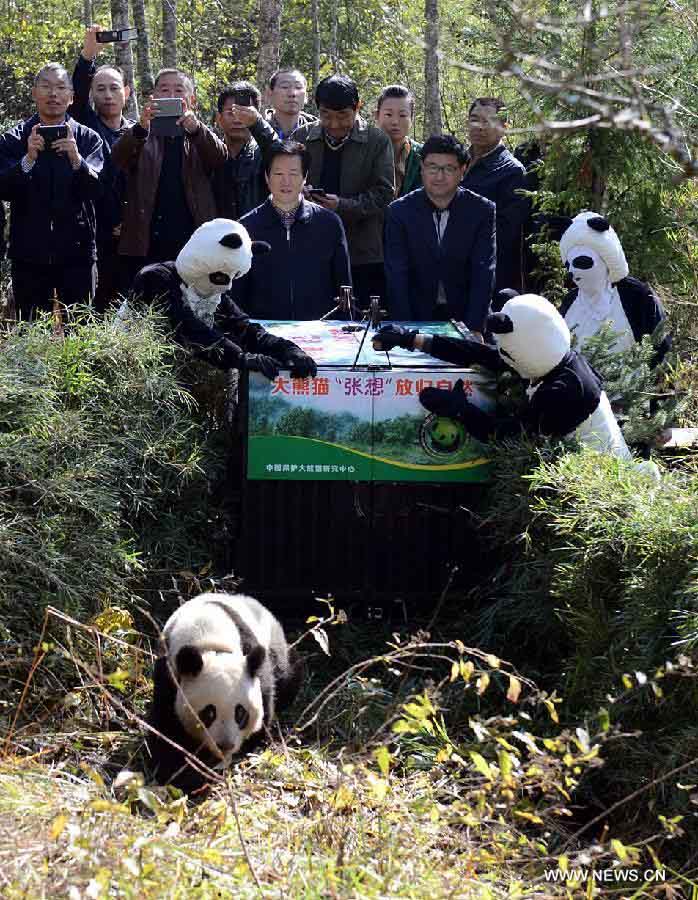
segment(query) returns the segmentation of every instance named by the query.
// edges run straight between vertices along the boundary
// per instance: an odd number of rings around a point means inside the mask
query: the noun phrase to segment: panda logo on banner
[[[440,463],[446,463],[459,458],[459,454],[469,439],[464,425],[456,420],[430,413],[423,422],[420,428],[419,438],[421,446],[427,455],[434,459],[438,459]]]

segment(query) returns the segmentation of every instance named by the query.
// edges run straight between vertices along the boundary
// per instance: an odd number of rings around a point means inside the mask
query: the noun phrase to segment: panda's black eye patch
[[[593,268],[594,264],[594,260],[590,257],[586,255],[582,255],[575,257],[572,261],[572,267],[579,269],[586,270]]]
[[[217,714],[216,706],[210,703],[199,712],[199,718],[204,726],[208,728],[215,721]]]
[[[213,284],[221,286],[223,285],[227,285],[229,281],[229,276],[223,272],[218,271],[209,274],[209,279]]]
[[[238,704],[235,709],[234,714],[235,721],[240,728],[244,728],[249,720],[249,713],[242,705]]]

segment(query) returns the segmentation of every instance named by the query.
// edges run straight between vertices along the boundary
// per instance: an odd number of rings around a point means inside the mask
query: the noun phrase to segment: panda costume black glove
[[[372,339],[374,350],[390,351],[397,346],[410,351],[414,351],[414,346],[415,338],[419,333],[417,329],[406,329],[405,327],[395,323],[391,323],[382,326]]]
[[[478,440],[484,442],[488,440],[495,428],[495,422],[493,418],[468,400],[462,379],[458,379],[451,391],[430,387],[424,388],[419,395],[420,403],[429,411],[437,415],[457,420],[463,423],[470,434]]]
[[[278,376],[282,363],[270,356],[263,354],[244,353],[240,361],[240,368],[248,371],[259,372],[269,380],[273,380]]]
[[[310,377],[314,378],[317,374],[317,366],[312,357],[307,354],[299,347],[293,347],[286,352],[285,363],[290,369],[290,376],[294,379],[304,379]]]

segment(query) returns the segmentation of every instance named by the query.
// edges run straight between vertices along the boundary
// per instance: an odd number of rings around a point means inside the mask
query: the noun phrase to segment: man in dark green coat
[[[394,198],[394,166],[391,140],[382,130],[370,125],[359,115],[360,103],[356,83],[345,75],[333,75],[324,79],[316,86],[315,97],[320,119],[318,124],[299,128],[293,135],[294,139],[306,145],[311,157],[309,177],[305,193],[308,198],[339,215],[345,227],[350,254],[355,295],[364,304],[371,295],[384,296],[382,211]]]

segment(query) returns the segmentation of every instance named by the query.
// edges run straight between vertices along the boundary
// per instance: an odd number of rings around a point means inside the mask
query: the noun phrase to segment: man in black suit
[[[385,225],[385,265],[389,311],[392,318],[416,321],[458,319],[480,336],[483,331],[494,283],[496,256],[495,223],[495,204],[460,186],[467,157],[463,146],[453,136],[431,136],[421,150],[423,187],[391,203],[387,210]]]

